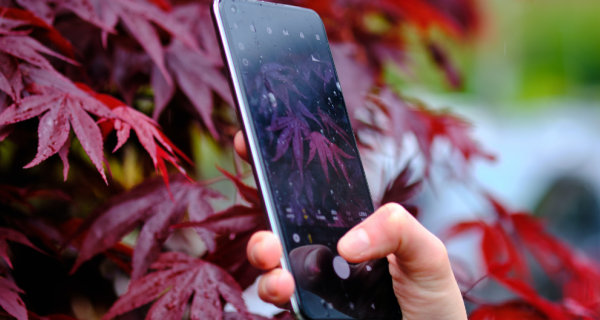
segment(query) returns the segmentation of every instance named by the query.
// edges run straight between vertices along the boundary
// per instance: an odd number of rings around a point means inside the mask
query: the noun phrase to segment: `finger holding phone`
[[[394,282],[395,294],[401,307],[405,319],[439,319],[458,320],[467,319],[466,312],[460,291],[452,273],[449,260],[443,243],[426,229],[398,204],[388,204],[377,211],[341,239],[337,249],[346,260],[360,262],[377,257],[387,257],[391,267],[383,271],[390,273]],[[288,302],[294,290],[294,281],[291,274],[278,268],[282,249],[279,241],[271,231],[261,231],[252,236],[248,246],[248,259],[255,267],[268,271],[261,279],[259,285],[259,295],[264,301],[278,305],[282,305]],[[235,138],[235,150],[242,158],[247,160],[247,153],[243,135],[240,131]],[[366,249],[360,248],[365,245]]]
[[[295,7],[250,1],[216,0],[213,6],[213,14],[236,101],[238,116],[246,138],[239,133],[235,138],[236,151],[253,164],[255,176],[272,232],[259,232],[251,238],[248,248],[248,258],[253,265],[269,272],[259,281],[259,294],[263,300],[277,304],[290,302],[295,316],[300,319],[467,319],[461,295],[452,273],[444,245],[399,205],[388,204],[375,212],[322,21],[314,11]]]

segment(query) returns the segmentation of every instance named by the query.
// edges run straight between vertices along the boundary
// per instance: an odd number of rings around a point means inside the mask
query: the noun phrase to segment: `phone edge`
[[[289,254],[283,242],[283,230],[279,223],[279,219],[270,192],[263,192],[270,189],[263,166],[260,160],[260,148],[256,139],[250,139],[248,133],[251,132],[254,137],[254,129],[251,123],[248,107],[243,96],[242,87],[236,73],[232,71],[234,67],[232,54],[226,36],[225,29],[221,15],[219,5],[222,0],[214,0],[210,10],[224,61],[229,76],[228,78],[234,99],[238,120],[245,136],[245,143],[253,164],[253,171],[259,193],[262,195],[261,200],[263,206],[263,210],[269,221],[270,228],[281,243],[284,254],[280,260],[282,269],[292,273],[287,257]],[[292,307],[293,315],[300,320],[311,320],[304,317],[299,307],[299,303],[297,295],[297,289],[296,287],[290,300]]]

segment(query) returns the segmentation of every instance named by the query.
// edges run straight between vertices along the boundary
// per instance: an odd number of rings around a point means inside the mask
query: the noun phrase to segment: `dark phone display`
[[[374,261],[357,265],[350,265],[337,255],[337,242],[346,232],[373,212],[373,206],[356,145],[322,22],[314,12],[293,7],[263,3],[239,1],[223,1],[220,5],[237,74],[241,80],[259,144],[272,198],[285,236],[284,243],[297,284],[301,309],[310,319],[400,319],[401,314],[392,289],[386,260]]]

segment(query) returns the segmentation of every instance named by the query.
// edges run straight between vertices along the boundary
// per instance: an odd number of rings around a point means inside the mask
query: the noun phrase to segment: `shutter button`
[[[349,278],[350,274],[350,267],[346,260],[344,259],[340,256],[336,256],[333,260],[333,266],[334,270],[338,277],[339,277],[344,280]]]

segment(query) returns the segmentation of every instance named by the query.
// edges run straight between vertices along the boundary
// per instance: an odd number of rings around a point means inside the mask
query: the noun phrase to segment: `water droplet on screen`
[[[268,34],[272,34],[272,29],[269,27],[267,27],[267,32]]]
[[[293,233],[295,234],[291,237],[293,238],[295,243],[300,243],[300,237],[297,233]]]
[[[355,309],[355,305],[351,302],[349,303],[349,307],[352,311],[353,310]]]
[[[303,33],[301,31],[300,33],[300,38],[304,39],[305,37]]]
[[[248,66],[249,65],[249,61],[247,59],[243,59],[242,62],[244,66]]]
[[[335,91],[333,91],[333,95],[336,96],[337,96],[337,92]]]
[[[244,47],[243,43],[239,42],[241,43],[238,43],[238,47],[240,50],[244,50],[245,49],[245,45]]]
[[[238,27],[237,23],[234,23],[233,25],[235,29],[238,29]]]
[[[333,196],[334,193],[333,190],[330,190],[330,192]]]
[[[373,302],[371,305],[372,310],[373,309],[375,309],[375,306]]]
[[[250,29],[252,32],[256,32],[256,29],[254,25],[252,24],[250,25]]]
[[[311,54],[312,61],[316,62],[320,62],[321,61],[317,59]]]
[[[283,35],[288,36],[289,36],[289,32],[285,29],[283,31]]]
[[[276,108],[277,106],[277,102],[275,97],[273,93],[269,92],[271,93],[268,93],[268,97],[271,104],[273,108]]]
[[[339,91],[340,90],[341,92],[341,86],[339,82],[336,82],[336,85]]]

